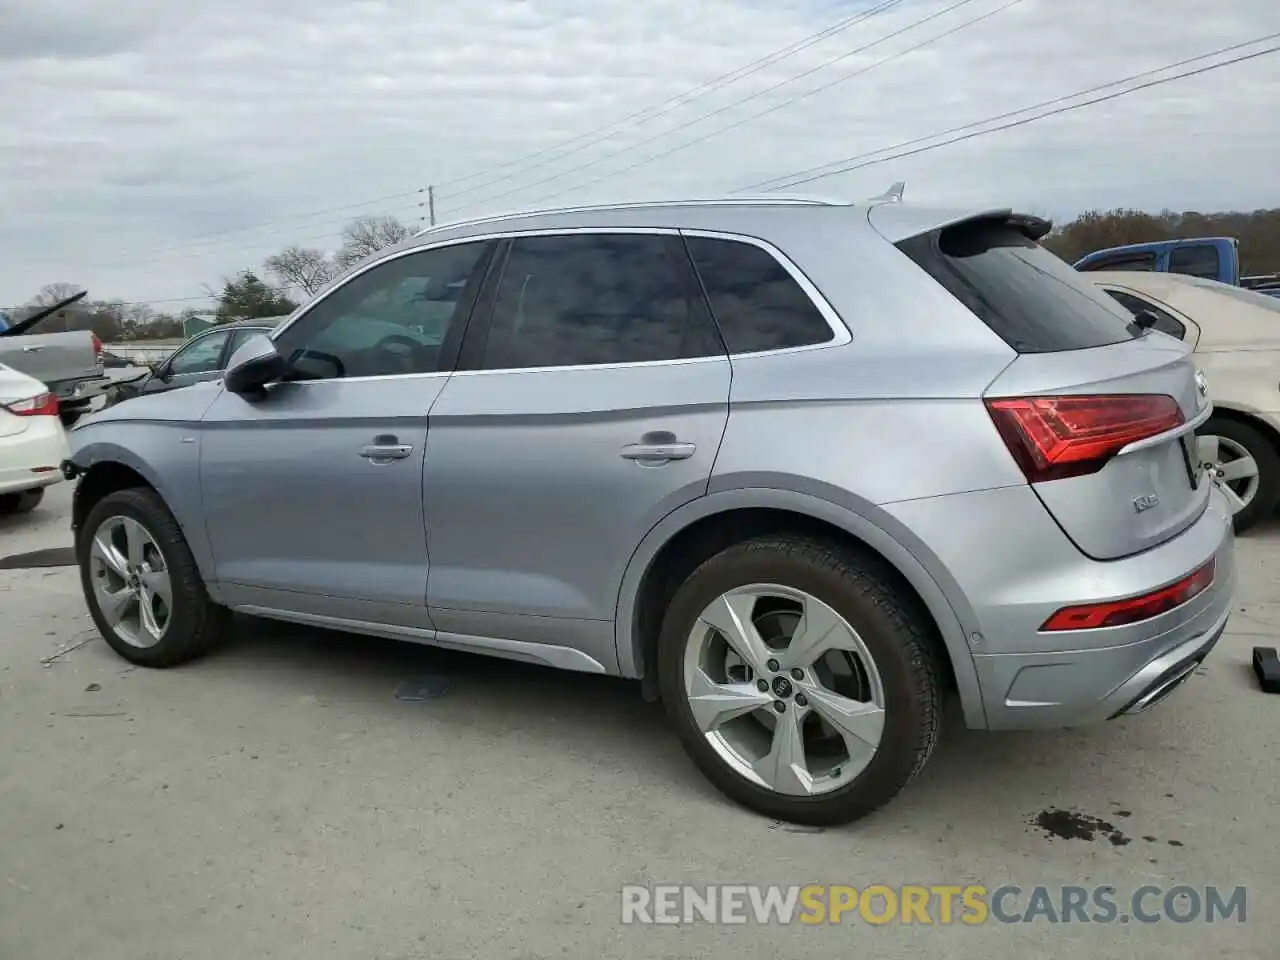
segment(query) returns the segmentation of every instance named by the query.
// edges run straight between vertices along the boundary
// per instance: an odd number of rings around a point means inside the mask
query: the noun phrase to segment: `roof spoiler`
[[[87,294],[87,290],[82,290],[76,294],[41,310],[4,330],[0,330],[0,336],[21,335],[41,321],[51,315],[84,298]]]
[[[1028,214],[1012,214],[1007,219],[1009,224],[1022,232],[1031,240],[1038,241],[1051,232],[1054,224],[1051,220]]]

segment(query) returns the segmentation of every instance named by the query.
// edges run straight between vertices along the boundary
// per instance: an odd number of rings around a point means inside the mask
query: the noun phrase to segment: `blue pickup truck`
[[[1134,271],[1167,272],[1194,276],[1255,290],[1261,293],[1280,297],[1280,275],[1240,276],[1238,241],[1230,237],[1201,237],[1132,244],[1095,251],[1078,260],[1073,266],[1079,271]]]

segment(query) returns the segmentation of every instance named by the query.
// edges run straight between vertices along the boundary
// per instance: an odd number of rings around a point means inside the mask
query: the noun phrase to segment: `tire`
[[[1257,464],[1256,483],[1251,485],[1244,481],[1225,481],[1233,486],[1229,488],[1238,498],[1241,492],[1247,493],[1247,502],[1232,516],[1236,533],[1242,533],[1272,514],[1280,502],[1280,453],[1270,438],[1252,425],[1232,418],[1212,417],[1198,431],[1202,457],[1210,461],[1209,466],[1216,465],[1230,469],[1230,461],[1224,462],[1224,456],[1244,451]],[[1221,438],[1218,444],[1218,459],[1213,461],[1212,446],[1205,445],[1205,438]]]
[[[36,508],[43,500],[45,493],[44,487],[10,494],[0,495],[0,515],[16,515],[28,513]]]
[[[920,772],[937,743],[940,729],[946,675],[932,623],[916,601],[894,585],[895,575],[879,560],[821,541],[789,536],[760,538],[727,548],[698,567],[677,590],[664,616],[658,651],[659,684],[666,711],[684,748],[699,770],[725,795],[749,809],[778,820],[824,826],[856,821],[889,802]],[[721,604],[726,593],[749,585],[776,585],[760,589],[798,591],[818,602],[811,617],[835,615],[851,628],[874,663],[883,707],[880,742],[869,759],[839,761],[821,789],[775,789],[752,778],[722,752],[720,731],[735,723],[754,738],[753,724],[766,722],[778,703],[733,718],[710,736],[695,717],[686,682],[693,673],[690,650],[701,643],[700,618],[713,602]],[[760,690],[761,679],[770,686],[760,696],[773,699],[780,678],[793,693],[782,709],[803,726],[830,715],[816,705],[831,692],[811,684],[808,667],[805,681],[790,682],[786,664],[769,659],[763,674],[733,688],[739,691]],[[804,775],[817,777],[805,746]],[[765,739],[776,752],[778,726]],[[776,768],[784,779],[795,768],[784,763]],[[715,645],[722,632],[710,631],[707,649]],[[756,622],[761,623],[759,601],[754,602]],[[712,712],[723,709],[717,694]],[[813,702],[799,694],[810,691]]]
[[[77,537],[76,552],[84,594],[91,616],[103,637],[116,653],[133,664],[158,668],[176,666],[203,655],[216,646],[225,631],[227,610],[210,600],[196,564],[177,521],[154,490],[133,487],[107,495],[90,509]],[[140,615],[135,626],[121,620],[123,632],[133,634],[134,640],[122,635],[105,613],[94,582],[105,577],[112,586],[128,582],[113,570],[103,574],[103,568],[108,566],[93,547],[96,536],[120,542],[119,531],[124,530],[126,542],[132,524],[138,524],[151,546],[142,553],[148,565],[135,580],[144,584],[146,573],[155,574],[158,565],[167,573],[172,605],[152,606],[154,622],[159,626],[159,610],[168,612],[158,641],[148,633]],[[117,550],[118,558],[126,561],[125,550]],[[159,552],[161,564],[154,562],[155,552]],[[140,601],[135,601],[135,609],[141,610]]]

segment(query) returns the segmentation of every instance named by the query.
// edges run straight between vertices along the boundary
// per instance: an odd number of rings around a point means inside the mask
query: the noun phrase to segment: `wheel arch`
[[[213,564],[202,520],[198,510],[199,499],[198,490],[188,491],[183,498],[147,459],[128,447],[103,440],[81,444],[71,458],[78,471],[72,509],[72,534],[77,536],[90,511],[101,499],[119,490],[141,487],[151,490],[162,500],[181,528],[210,596],[217,601],[219,592],[213,574]]]
[[[861,512],[812,494],[772,488],[743,488],[718,491],[694,501],[669,514],[648,533],[630,559],[620,588],[615,621],[615,639],[621,675],[642,680],[648,694],[653,691],[654,663],[658,631],[657,612],[687,573],[720,549],[754,536],[783,532],[800,532],[837,541],[871,553],[893,570],[931,619],[970,727],[985,727],[985,714],[964,619],[955,608],[964,603],[963,597],[951,598],[938,581],[948,578],[943,570],[935,573],[901,541],[911,536],[904,528],[896,536],[889,530],[901,524],[869,504]],[[865,513],[881,513],[879,520],[870,519]]]
[[[1223,403],[1215,400],[1211,417],[1230,420],[1255,428],[1270,441],[1280,455],[1280,428],[1264,414],[1250,407],[1229,403]]]

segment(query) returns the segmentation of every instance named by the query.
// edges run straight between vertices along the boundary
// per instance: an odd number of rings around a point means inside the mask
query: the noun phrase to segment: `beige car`
[[[1193,347],[1198,367],[1204,372],[1215,409],[1212,417],[1199,430],[1201,459],[1214,474],[1235,511],[1236,531],[1243,531],[1274,511],[1280,501],[1280,299],[1206,279],[1169,273],[1102,271],[1085,275],[1136,316],[1148,312],[1155,330],[1181,339]]]

